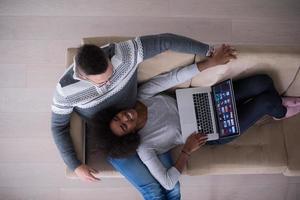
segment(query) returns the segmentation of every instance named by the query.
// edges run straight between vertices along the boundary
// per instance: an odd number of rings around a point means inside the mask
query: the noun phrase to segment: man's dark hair
[[[100,74],[106,71],[108,64],[107,57],[102,49],[95,45],[87,44],[85,44],[78,49],[78,53],[77,53],[75,61],[76,63],[83,72],[88,75],[93,75]]]
[[[110,128],[109,123],[113,117],[115,115],[111,115],[112,117],[108,117],[104,120],[98,121],[94,120],[92,123],[90,127],[93,132],[93,135],[97,134],[98,135],[99,145],[100,149],[109,156],[115,158],[122,158],[135,154],[138,147],[140,143],[140,137],[138,133],[137,132],[129,133],[125,135],[121,136],[118,136],[113,133]]]

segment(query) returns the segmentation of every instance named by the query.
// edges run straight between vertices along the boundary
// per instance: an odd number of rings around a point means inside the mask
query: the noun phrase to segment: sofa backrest
[[[257,73],[265,73],[272,77],[276,88],[279,92],[281,94],[285,92],[292,96],[300,96],[300,91],[294,85],[300,86],[300,80],[294,78],[298,74],[300,63],[300,47],[286,46],[272,46],[250,45],[234,45],[238,52],[238,58],[225,65],[221,65],[204,71],[190,81],[178,86],[181,87],[211,86],[219,81],[229,78],[236,79],[251,75]],[[173,68],[187,65],[204,59],[203,57],[186,54],[168,51],[149,59],[148,59],[140,63],[138,70],[138,78],[139,82],[143,82],[160,73],[168,71]],[[95,44],[101,46],[113,42],[117,42],[130,39],[133,37],[127,37],[114,36],[110,37],[101,37],[83,38],[82,43],[85,44]]]

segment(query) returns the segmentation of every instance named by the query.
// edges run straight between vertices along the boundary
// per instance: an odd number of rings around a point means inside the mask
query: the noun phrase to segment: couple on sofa
[[[224,64],[237,57],[235,49],[227,45],[223,45],[215,50],[212,46],[185,37],[172,34],[161,34],[139,37],[128,41],[112,44],[102,48],[92,45],[85,45],[81,47],[75,57],[74,62],[66,71],[57,85],[52,106],[52,131],[55,142],[67,166],[74,171],[82,180],[95,181],[100,180],[93,175],[96,171],[81,163],[77,158],[70,138],[69,129],[70,114],[73,110],[86,119],[90,119],[101,116],[102,129],[98,131],[105,143],[104,147],[108,154],[108,160],[118,170],[140,191],[145,199],[180,199],[179,177],[191,153],[198,149],[201,145],[205,144],[207,137],[201,133],[194,133],[184,142],[181,137],[178,112],[175,99],[159,93],[190,79],[208,68]],[[270,115],[277,120],[287,118],[300,112],[300,99],[291,97],[280,97],[273,84],[272,79],[265,75],[257,75],[234,81],[233,83],[241,132],[243,132],[266,114]],[[186,67],[173,69],[169,72],[154,77],[138,87],[137,82],[137,65],[145,59],[150,58],[166,50],[195,54],[207,56],[206,60]],[[185,143],[181,153],[174,164],[168,151],[174,146]],[[223,144],[233,139],[206,142],[210,144]],[[113,107],[116,112],[108,114],[105,110]]]

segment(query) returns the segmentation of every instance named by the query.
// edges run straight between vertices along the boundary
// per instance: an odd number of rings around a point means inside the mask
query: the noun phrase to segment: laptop
[[[237,112],[232,82],[231,78],[218,83],[210,87],[201,87],[181,89],[177,89],[176,92],[177,104],[178,108],[183,139],[186,140],[188,136],[195,132],[199,132],[207,134],[208,138],[208,141],[223,139],[240,135],[240,129]]]

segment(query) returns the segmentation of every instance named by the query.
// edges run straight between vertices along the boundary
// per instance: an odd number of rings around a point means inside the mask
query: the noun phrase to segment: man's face
[[[78,72],[79,77],[85,80],[87,80],[93,83],[98,86],[102,86],[108,84],[110,84],[110,81],[109,81],[113,74],[114,70],[114,69],[110,61],[108,59],[108,66],[105,72],[100,74],[94,75],[87,75],[79,69],[76,69]]]

